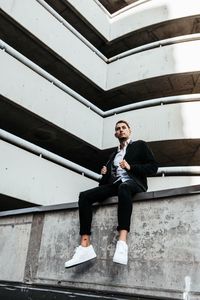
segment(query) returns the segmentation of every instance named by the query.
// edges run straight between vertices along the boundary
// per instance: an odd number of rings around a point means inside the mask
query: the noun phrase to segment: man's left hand
[[[123,169],[125,169],[130,170],[130,166],[126,160],[122,160],[119,164],[119,166]]]

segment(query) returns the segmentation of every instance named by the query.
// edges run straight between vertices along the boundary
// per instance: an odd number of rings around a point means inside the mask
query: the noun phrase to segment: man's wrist
[[[134,167],[133,165],[129,165],[130,169],[127,171],[132,171]]]
[[[126,161],[126,164],[125,169],[128,171],[130,171],[131,167]]]

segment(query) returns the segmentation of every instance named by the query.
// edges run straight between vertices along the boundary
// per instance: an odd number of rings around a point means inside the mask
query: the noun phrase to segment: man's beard
[[[122,143],[128,140],[128,137],[121,137],[123,138],[119,138],[119,142]]]

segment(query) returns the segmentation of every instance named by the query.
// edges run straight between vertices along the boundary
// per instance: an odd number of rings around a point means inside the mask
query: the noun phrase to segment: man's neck
[[[130,141],[130,138],[126,139],[121,139],[119,140],[120,144],[120,149],[122,149],[127,146]]]

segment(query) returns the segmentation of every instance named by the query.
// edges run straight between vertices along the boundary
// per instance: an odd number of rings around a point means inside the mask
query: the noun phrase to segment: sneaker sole
[[[113,262],[118,264],[127,265],[128,262],[124,262],[115,260],[113,260]]]
[[[77,264],[74,264],[70,266],[65,266],[66,269],[72,268],[80,265],[89,261],[96,259],[96,256],[92,258],[84,261]]]

